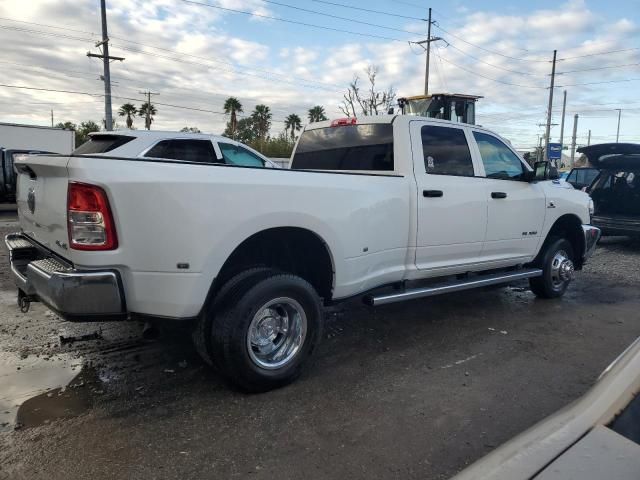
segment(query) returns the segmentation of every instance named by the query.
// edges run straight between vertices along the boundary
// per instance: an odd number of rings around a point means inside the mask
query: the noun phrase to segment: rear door
[[[485,261],[506,261],[511,262],[521,259],[526,260],[536,251],[542,232],[546,209],[546,200],[541,185],[524,181],[524,172],[528,169],[518,155],[499,138],[487,132],[473,130],[477,154],[480,158],[484,172],[485,195],[488,202],[488,218],[486,234],[482,256]]]
[[[442,126],[414,120],[410,125],[411,138],[414,162],[414,171],[417,187],[417,214],[416,263],[417,269],[430,269],[437,270],[473,264],[479,262],[484,240],[487,221],[487,204],[484,179],[477,176],[477,168],[472,157],[466,126]]]
[[[68,176],[67,167],[68,157],[60,155],[19,155],[14,158],[17,175],[17,183],[16,200],[20,224],[25,234],[64,257],[68,257],[67,212],[66,214],[67,200]]]

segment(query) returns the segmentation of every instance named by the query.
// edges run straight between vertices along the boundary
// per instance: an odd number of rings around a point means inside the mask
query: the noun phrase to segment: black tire
[[[554,264],[563,251],[572,263],[574,260],[574,252],[570,242],[563,238],[551,238],[546,242],[537,260],[534,264],[543,270],[543,276],[529,279],[531,291],[538,297],[549,299],[561,297],[565,292],[571,280],[566,280],[558,279],[557,272],[554,268]]]
[[[260,278],[253,276],[228,293],[213,317],[211,324],[211,355],[218,363],[229,380],[244,391],[253,392],[263,392],[286,385],[298,377],[322,338],[323,320],[321,301],[313,287],[305,280],[294,275],[279,273],[270,273]],[[291,319],[286,334],[276,328],[277,333],[274,339],[283,338],[281,346],[287,352],[285,357],[290,359],[282,365],[276,365],[278,361],[266,366],[259,364],[261,352],[254,350],[250,329],[252,323],[259,324],[258,319],[274,317],[270,315],[260,317],[260,312],[274,311],[282,306],[292,307],[291,313],[284,312],[280,318]],[[268,348],[279,343],[273,339],[273,343],[262,345]],[[270,302],[277,302],[272,306],[268,307]],[[299,329],[290,325],[300,325]],[[297,339],[289,341],[289,337]]]
[[[277,272],[275,270],[265,267],[256,267],[241,272],[233,277],[222,286],[205,307],[194,324],[192,331],[192,342],[195,349],[204,362],[215,369],[220,370],[221,366],[212,355],[211,342],[210,344],[212,323],[216,310],[220,308],[221,303],[228,297],[229,292],[235,291],[239,286],[244,284],[249,280],[254,281]]]

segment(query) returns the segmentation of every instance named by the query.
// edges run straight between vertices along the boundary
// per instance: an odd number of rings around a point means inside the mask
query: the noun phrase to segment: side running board
[[[372,306],[376,306],[420,298],[455,292],[475,288],[499,284],[508,283],[513,281],[542,276],[542,269],[524,269],[512,272],[484,275],[457,281],[437,284],[422,288],[408,289],[399,292],[377,295],[368,295],[363,298],[364,303]]]

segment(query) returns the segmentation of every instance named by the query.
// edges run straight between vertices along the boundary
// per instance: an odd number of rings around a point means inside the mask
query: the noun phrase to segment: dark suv
[[[578,149],[579,152],[585,154],[592,165],[601,171],[587,190],[594,202],[595,211],[592,220],[593,225],[601,228],[603,235],[625,235],[640,236],[640,144],[616,144],[594,145]]]

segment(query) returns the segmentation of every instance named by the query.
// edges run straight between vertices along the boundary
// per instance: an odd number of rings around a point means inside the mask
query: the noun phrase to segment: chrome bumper
[[[601,231],[599,228],[589,225],[582,225],[583,232],[584,236],[584,247],[582,259],[583,262],[587,260],[594,253],[597,243],[601,236]]]
[[[127,316],[120,274],[114,270],[88,271],[77,270],[65,261],[56,257],[41,246],[23,234],[9,234],[4,238],[10,254],[11,270],[18,289],[31,300],[39,300],[66,319],[80,321],[123,319]]]

